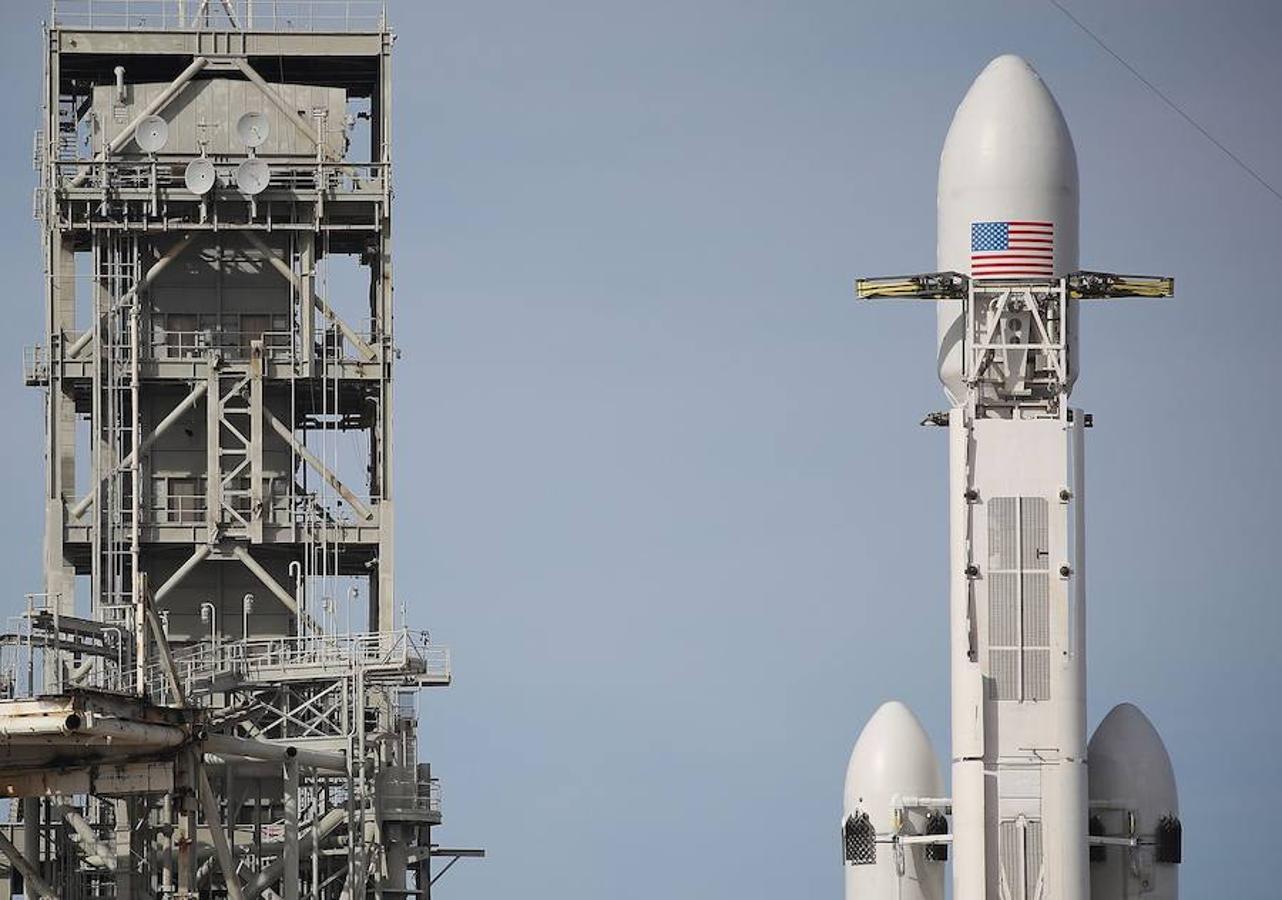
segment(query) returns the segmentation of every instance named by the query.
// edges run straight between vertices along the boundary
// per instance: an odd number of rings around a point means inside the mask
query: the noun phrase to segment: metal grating
[[[1002,895],[1014,900],[1039,900],[1038,889],[1043,873],[1043,838],[1041,821],[1033,819],[1009,819],[999,823],[999,856],[1004,890]]]
[[[1025,649],[1023,653],[1023,668],[1024,700],[1031,701],[1042,701],[1050,699],[1050,655],[1048,649]]]
[[[1050,699],[1050,658],[1049,503],[1042,497],[995,497],[987,504],[989,555],[989,571],[986,576],[988,599],[988,635],[991,696],[998,701],[1039,701]]]
[[[1003,572],[990,575],[988,592],[989,598],[989,641],[992,646],[1013,647],[1018,645],[1020,632],[1019,587],[1019,576],[1015,573]]]
[[[989,552],[989,570],[1014,570],[1018,568],[1018,512],[1017,497],[996,497],[987,503]]]
[[[999,700],[1018,700],[1020,679],[1019,668],[1019,650],[1010,648],[995,648],[990,650],[990,659],[992,699]]]
[[[1021,542],[1021,567],[1026,571],[1047,570],[1049,563],[1048,503],[1044,497],[1021,497],[1019,503]]]
[[[868,865],[876,863],[876,833],[868,814],[858,810],[846,818],[843,830],[844,860],[848,865]]]

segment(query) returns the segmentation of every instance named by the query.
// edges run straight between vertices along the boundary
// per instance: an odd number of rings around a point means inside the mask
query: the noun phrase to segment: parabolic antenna
[[[237,122],[236,129],[238,135],[243,144],[250,148],[256,148],[263,144],[268,138],[270,133],[270,123],[268,118],[263,112],[251,111],[242,115]]]
[[[199,157],[190,161],[186,168],[184,178],[187,189],[196,195],[203,195],[212,189],[216,181],[216,172],[213,163],[205,157]]]
[[[258,158],[252,157],[243,161],[237,168],[235,178],[238,189],[244,194],[252,197],[260,193],[267,187],[270,180],[270,170],[266,162]]]
[[[166,120],[156,115],[151,115],[142,119],[135,131],[135,141],[142,150],[147,153],[156,153],[165,146],[168,136],[168,126]]]

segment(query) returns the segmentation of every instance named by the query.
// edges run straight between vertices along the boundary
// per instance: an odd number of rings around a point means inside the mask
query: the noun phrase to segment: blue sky
[[[1088,444],[1089,725],[1122,699],[1139,703],[1165,736],[1180,781],[1187,897],[1265,897],[1277,890],[1266,861],[1273,852],[1268,812],[1282,807],[1273,749],[1282,744],[1278,523],[1282,304],[1276,299],[1282,206],[1047,4],[1038,2],[453,2],[394,2],[396,88],[399,526],[398,589],[416,621],[454,649],[457,684],[423,699],[427,754],[445,781],[445,844],[488,847],[489,860],[461,864],[438,885],[448,897],[672,898],[837,897],[841,887],[836,827],[846,755],[863,722],[883,699],[902,698],[920,715],[942,757],[947,747],[945,440],[916,422],[945,403],[934,374],[933,309],[852,302],[854,276],[928,270],[934,262],[935,166],[953,109],[985,62],[1002,51],[1025,54],[1050,84],[1073,131],[1081,172],[1083,266],[1176,276],[1175,301],[1102,305],[1083,311],[1083,371],[1073,399],[1096,417]],[[1282,12],[1275,4],[1072,0],[1068,6],[1202,124],[1277,185]],[[38,117],[42,3],[6,3],[0,11],[4,71],[1,204],[9,238],[0,249],[10,289],[9,377],[0,384],[12,438],[0,445],[10,512],[0,523],[11,614],[40,579],[40,401],[17,377],[21,345],[39,340],[41,301],[37,234],[30,220],[30,139]]]

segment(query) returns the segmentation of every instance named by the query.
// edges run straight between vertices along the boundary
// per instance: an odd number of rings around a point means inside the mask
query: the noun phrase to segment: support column
[[[299,232],[297,236],[300,274],[295,289],[299,310],[300,336],[300,360],[303,370],[302,374],[310,376],[314,373],[315,339],[314,272],[316,263],[315,248],[315,234],[310,232]]]
[[[284,818],[284,840],[282,853],[283,865],[282,882],[283,900],[299,900],[299,867],[300,859],[298,817],[299,766],[296,757],[287,757],[283,764],[284,786],[283,808]]]

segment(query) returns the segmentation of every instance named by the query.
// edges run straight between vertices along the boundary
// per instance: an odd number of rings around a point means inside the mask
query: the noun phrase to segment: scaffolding
[[[0,897],[282,899],[430,896],[432,883],[459,859],[484,852],[439,847],[432,832],[442,824],[439,783],[419,757],[417,695],[451,680],[450,652],[410,626],[395,593],[392,457],[391,35],[381,3],[358,0],[62,0],[54,3],[46,38],[44,116],[35,144],[35,214],[44,238],[46,320],[43,341],[24,353],[24,379],[46,396],[44,584],[0,638],[0,783],[10,814],[0,829]]]

